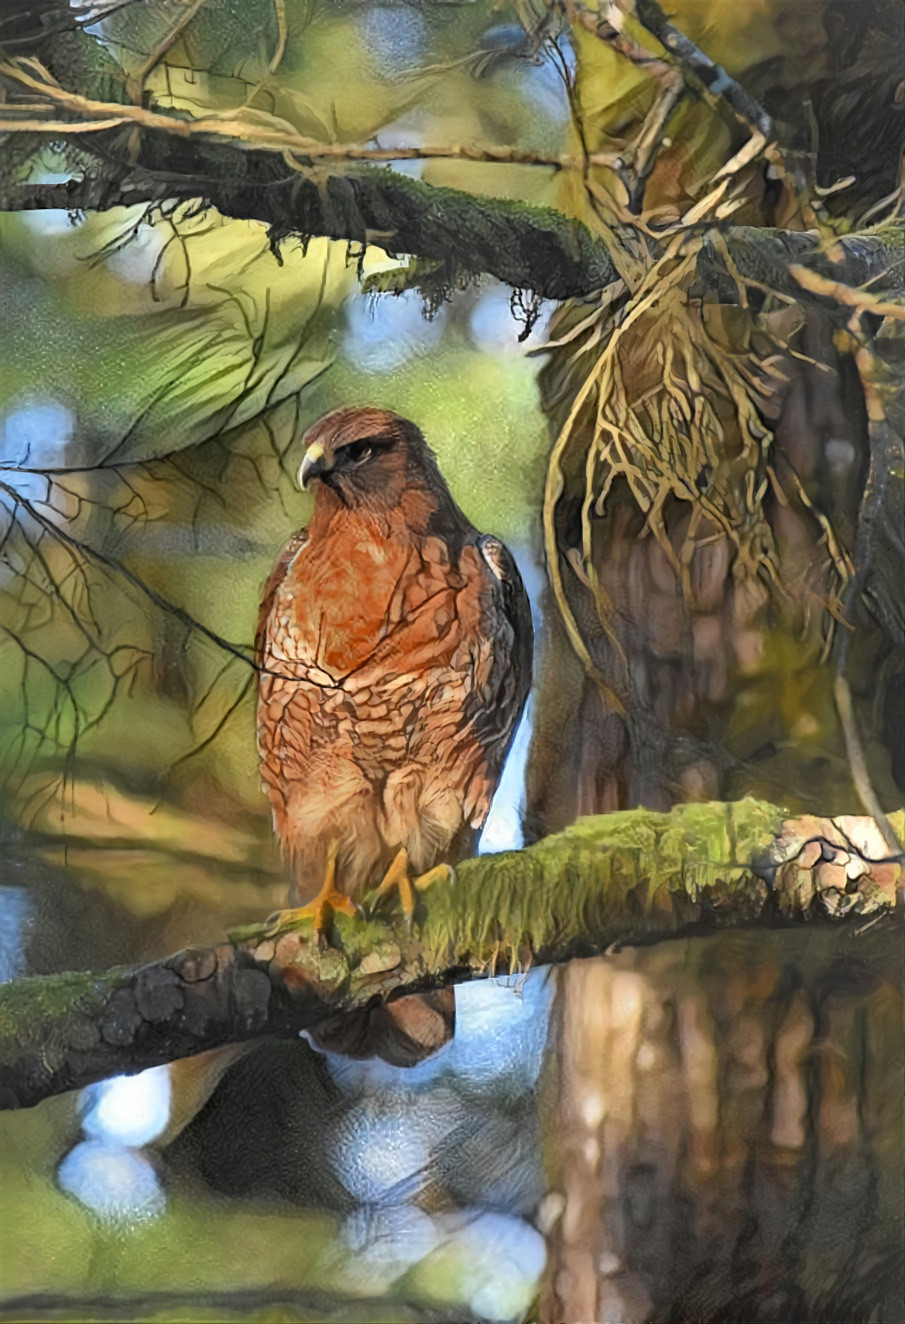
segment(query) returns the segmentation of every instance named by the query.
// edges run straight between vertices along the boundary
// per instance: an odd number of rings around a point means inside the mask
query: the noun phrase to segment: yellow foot
[[[275,917],[281,927],[311,918],[313,922],[313,928],[316,935],[325,934],[330,925],[330,919],[333,914],[339,913],[352,917],[360,916],[360,910],[346,895],[334,889],[322,889],[316,898],[305,906],[282,911]]]
[[[409,871],[408,857],[405,848],[401,848],[391,863],[384,877],[374,893],[373,901],[375,910],[384,898],[394,890],[398,891],[407,926],[411,926],[417,903],[416,893],[423,890],[442,879],[448,881],[452,876],[452,869],[446,865],[439,865],[417,877],[412,878]]]
[[[347,895],[338,890],[336,883],[336,848],[334,844],[328,852],[324,881],[320,891],[313,901],[301,907],[281,911],[270,917],[268,922],[273,932],[307,919],[312,919],[314,935],[319,939],[325,939],[330,927],[332,916],[337,913],[353,917],[360,916],[360,909]]]

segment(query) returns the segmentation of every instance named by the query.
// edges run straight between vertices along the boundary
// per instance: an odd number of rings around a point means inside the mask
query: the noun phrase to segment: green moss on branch
[[[133,1071],[230,1043],[315,1029],[345,1013],[360,1013],[381,1001],[494,973],[600,953],[613,946],[648,943],[717,926],[892,914],[902,873],[902,856],[890,857],[873,820],[861,818],[785,820],[777,807],[749,799],[740,803],[679,806],[666,815],[640,809],[585,820],[527,849],[465,861],[449,884],[434,884],[421,898],[414,928],[408,930],[401,915],[336,920],[329,948],[313,941],[310,923],[266,923],[233,933],[231,942],[210,949],[185,951],[141,968],[23,979],[0,989],[0,1101],[4,1107],[22,1107],[111,1074]],[[900,838],[905,832],[905,812],[890,816]]]

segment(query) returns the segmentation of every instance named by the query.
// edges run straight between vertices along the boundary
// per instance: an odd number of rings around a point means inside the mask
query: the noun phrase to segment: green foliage
[[[253,810],[261,808],[251,733],[254,684],[244,664],[155,605],[148,594],[84,554],[58,544],[53,524],[139,577],[141,583],[241,649],[251,644],[259,589],[278,548],[309,512],[294,483],[301,430],[328,407],[365,400],[401,410],[423,426],[461,503],[479,525],[525,546],[538,490],[543,427],[530,368],[522,357],[480,349],[471,339],[467,319],[479,292],[468,291],[428,357],[414,351],[391,375],[358,364],[347,342],[347,300],[356,300],[362,254],[341,242],[284,243],[276,254],[263,227],[185,205],[147,212],[139,206],[81,219],[4,217],[0,253],[0,330],[8,350],[0,369],[0,413],[8,421],[2,462],[74,470],[54,477],[0,475],[52,521],[38,526],[22,507],[3,555],[10,576],[0,598],[0,772],[11,792],[34,767],[121,776],[176,797],[208,781],[213,791]],[[61,70],[89,95],[122,101],[144,68],[145,105],[181,113],[268,113],[318,137],[364,141],[403,115],[442,142],[474,140],[489,115],[502,135],[525,145],[555,146],[562,131],[532,114],[530,93],[515,75],[476,79],[464,58],[494,15],[486,4],[453,14],[292,4],[275,6],[200,6],[152,68],[148,61],[186,16],[186,7],[164,3],[116,10],[97,29],[72,35]],[[505,192],[506,166],[434,161],[431,180]],[[15,442],[23,412],[49,405],[69,413],[64,435],[46,436],[30,459]],[[34,179],[68,166],[43,145],[32,163]],[[377,250],[365,251],[364,272],[387,265]],[[354,80],[356,97],[339,95]]]

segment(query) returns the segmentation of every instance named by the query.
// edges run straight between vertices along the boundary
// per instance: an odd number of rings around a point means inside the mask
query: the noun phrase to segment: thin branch
[[[635,12],[639,21],[675,58],[687,81],[704,89],[710,96],[726,105],[743,124],[769,140],[773,135],[774,127],[770,116],[749,93],[720,66],[716,64],[678,28],[669,21],[657,0],[635,0]]]
[[[821,201],[808,202],[805,180],[789,167],[775,139],[775,127],[770,116],[748,92],[720,66],[716,64],[683,32],[669,20],[657,0],[622,0],[618,3],[602,2],[598,12],[589,11],[580,0],[558,0],[573,23],[593,32],[627,59],[660,82],[665,93],[673,93],[676,82],[703,96],[718,111],[727,112],[750,133],[750,144],[738,154],[740,163],[761,155],[770,163],[793,195],[798,197],[802,215],[807,226],[816,226],[825,213]],[[626,31],[624,10],[666,50],[666,58],[655,55],[633,39]],[[636,207],[643,184],[629,191]]]
[[[595,35],[631,62],[662,83],[664,88],[673,86],[676,81],[676,74],[670,64],[633,40],[625,31],[623,15],[616,4],[606,3],[601,5],[599,11],[592,10],[578,0],[562,0],[562,9],[571,24]]]
[[[854,712],[851,693],[847,678],[841,671],[837,671],[833,685],[834,698],[845,742],[846,752],[853,781],[861,804],[877,823],[890,853],[900,853],[902,848],[895,831],[881,805],[871,781]]]
[[[623,160],[621,155],[601,152],[589,154],[587,159],[568,154],[546,155],[511,147],[477,146],[418,146],[385,148],[354,144],[320,144],[298,139],[294,135],[269,141],[255,132],[251,140],[256,148],[289,152],[302,166],[323,161],[334,163],[351,162],[369,162],[382,163],[406,160],[440,160],[519,165],[550,168],[557,171],[582,170],[588,165],[613,168]],[[89,124],[47,120],[0,121],[0,133],[11,132],[45,133],[54,137],[105,131],[124,125],[126,119],[111,117],[94,121]],[[249,139],[240,132],[205,121],[195,121],[191,131],[243,143]],[[171,129],[160,122],[169,118],[160,116],[148,127]],[[169,121],[181,126],[185,121]]]
[[[176,42],[200,10],[206,0],[184,0],[184,11],[167,35],[151,53],[138,71],[129,81],[127,88],[135,104],[141,105],[145,80]]]
[[[853,308],[860,312],[868,312],[880,316],[905,321],[905,303],[899,303],[879,300],[867,291],[853,288],[836,280],[831,279],[798,264],[790,264],[788,269],[797,282],[807,291],[832,300],[844,306]]]
[[[118,561],[100,552],[76,538],[46,518],[25,498],[13,488],[0,480],[0,491],[15,501],[51,536],[79,556],[95,563],[123,579],[156,606],[177,619],[190,630],[200,634],[253,669],[258,669],[252,657],[240,647],[232,643],[195,619],[184,609],[166,599]]]
[[[33,93],[46,97],[51,104],[10,102],[4,105],[5,119],[0,119],[0,132],[27,132],[54,136],[100,132],[130,124],[184,138],[202,137],[233,142],[241,148],[287,153],[304,163],[359,161],[380,162],[435,159],[542,166],[559,170],[584,169],[586,165],[612,166],[619,157],[609,153],[596,153],[587,159],[567,154],[547,155],[506,146],[488,145],[426,145],[384,148],[362,144],[323,143],[297,132],[288,122],[258,111],[242,109],[188,119],[134,105],[96,101],[65,90],[49,78],[35,78],[20,64],[0,63],[0,75],[23,86]],[[76,120],[49,118],[54,105],[75,116]]]
[[[654,168],[661,148],[666,127],[670,117],[685,94],[685,87],[680,79],[674,84],[665,86],[644,125],[633,154],[632,165],[634,180],[629,199],[629,208],[636,213],[641,213],[646,184]]]

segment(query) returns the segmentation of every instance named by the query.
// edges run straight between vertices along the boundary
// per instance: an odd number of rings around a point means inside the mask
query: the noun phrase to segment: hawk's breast
[[[276,669],[286,667],[286,678],[276,677],[268,687],[271,722],[298,721],[348,742],[365,762],[394,762],[403,754],[417,755],[411,738],[420,722],[456,722],[471,690],[479,631],[473,604],[465,602],[466,577],[451,564],[446,545],[433,538],[408,547],[391,540],[351,543],[347,538],[343,557],[308,541],[292,559],[274,597],[269,620],[269,649]]]

